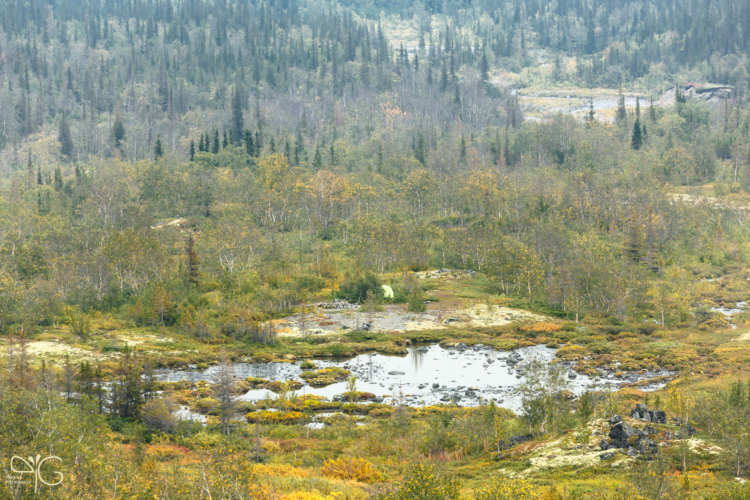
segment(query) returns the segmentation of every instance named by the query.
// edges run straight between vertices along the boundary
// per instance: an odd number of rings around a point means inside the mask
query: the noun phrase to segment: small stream
[[[515,410],[521,407],[517,389],[525,379],[524,368],[533,358],[540,358],[548,362],[554,358],[556,350],[541,345],[517,349],[513,351],[500,351],[482,345],[445,349],[436,344],[417,347],[410,347],[406,356],[396,356],[368,353],[345,360],[315,360],[318,368],[339,367],[349,370],[357,377],[357,390],[376,394],[378,402],[391,403],[397,396],[407,406],[425,406],[453,401],[462,406],[474,406],[493,400],[500,406]],[[573,372],[570,364],[565,364],[571,392],[580,394],[587,388],[611,388],[617,390],[621,385],[672,373],[664,371],[647,371],[641,374],[634,373],[615,378],[614,373],[602,370],[597,378]],[[234,363],[234,373],[238,378],[255,377],[271,380],[300,379],[301,369],[298,363],[270,362],[266,363]],[[187,380],[192,382],[211,381],[219,367],[214,366],[204,370],[193,369],[183,370],[164,369],[155,371],[156,378],[161,381],[173,382]],[[339,382],[320,389],[306,385],[298,391],[299,395],[313,394],[326,397],[330,400],[346,391],[346,382]],[[277,396],[266,390],[251,390],[237,399],[254,401]],[[664,382],[639,388],[643,390],[655,390],[664,386]]]

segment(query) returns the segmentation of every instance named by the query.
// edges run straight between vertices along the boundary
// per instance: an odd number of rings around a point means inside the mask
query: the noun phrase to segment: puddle
[[[497,306],[489,307],[485,304],[477,304],[464,308],[446,308],[439,303],[428,304],[428,311],[422,314],[410,313],[406,311],[404,306],[389,305],[379,312],[365,312],[354,306],[344,310],[317,309],[315,314],[296,314],[284,320],[274,320],[279,336],[296,337],[311,335],[322,335],[362,329],[373,332],[414,331],[429,329],[436,329],[499,326],[518,321],[543,321],[547,318],[526,311]]]
[[[747,302],[743,301],[741,302],[737,302],[735,308],[721,307],[716,306],[709,309],[713,312],[719,312],[726,316],[729,318],[736,314],[743,312],[747,306]]]
[[[357,378],[357,390],[373,393],[385,403],[399,402],[408,406],[427,406],[453,401],[462,406],[475,406],[493,400],[500,406],[516,410],[521,406],[517,391],[524,378],[522,367],[535,357],[548,361],[554,359],[555,349],[539,346],[526,347],[512,351],[498,351],[488,347],[477,347],[464,349],[444,349],[436,344],[418,347],[410,347],[406,356],[393,356],[369,353],[346,360],[316,360],[319,368],[340,367],[351,371]],[[567,364],[570,389],[577,394],[590,387],[617,389],[624,385],[663,375],[673,375],[665,371],[647,371],[642,374],[630,374],[616,378],[613,372],[601,371],[601,377],[594,379],[586,375],[574,373]],[[235,374],[238,378],[257,377],[272,380],[298,379],[302,371],[298,364],[272,362],[268,363],[237,363],[233,365]],[[154,375],[158,380],[174,382],[184,380],[195,382],[212,379],[219,367],[211,367],[205,370],[157,370]],[[332,399],[346,391],[346,381],[315,389],[307,385],[297,391],[298,395],[317,395]],[[277,396],[269,390],[250,390],[237,399],[253,401]],[[663,382],[640,387],[641,390],[655,390],[664,386]]]

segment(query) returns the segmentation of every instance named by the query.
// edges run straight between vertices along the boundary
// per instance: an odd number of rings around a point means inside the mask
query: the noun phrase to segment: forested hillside
[[[496,278],[499,290],[567,312],[589,310],[624,316],[654,313],[656,295],[663,303],[669,293],[649,293],[671,268],[679,276],[698,263],[719,267],[745,260],[744,203],[712,205],[674,202],[674,187],[714,182],[715,193],[744,191],[750,184],[746,139],[750,125],[739,90],[718,107],[680,98],[674,108],[618,109],[616,124],[600,123],[591,115],[584,124],[562,114],[549,123],[525,124],[516,97],[487,83],[489,71],[527,51],[532,32],[542,36],[554,19],[563,34],[570,19],[590,23],[628,10],[629,6],[607,6],[560,5],[557,11],[535,4],[500,15],[511,6],[476,6],[486,17],[468,38],[463,9],[453,10],[444,29],[419,21],[420,44],[408,51],[385,37],[388,16],[373,21],[341,6],[312,4],[123,2],[79,4],[39,2],[21,10],[4,3],[2,47],[5,83],[0,92],[4,113],[2,165],[5,173],[2,271],[7,292],[2,294],[4,324],[36,325],[54,321],[65,303],[105,310],[127,308],[167,287],[179,311],[190,287],[227,294],[221,307],[250,306],[258,319],[288,311],[310,294],[336,287],[354,270],[383,272],[451,266],[485,271]],[[635,10],[631,31],[605,31],[590,51],[604,50],[608,36],[625,44],[648,43],[660,32],[677,33],[687,25],[664,13],[688,7],[674,3]],[[723,42],[730,29],[718,30],[701,65],[742,47]],[[186,234],[201,265],[185,284]],[[739,22],[747,8],[730,3],[715,15],[737,10]],[[182,231],[157,224],[178,217]],[[573,45],[559,48],[583,56],[587,52]]]

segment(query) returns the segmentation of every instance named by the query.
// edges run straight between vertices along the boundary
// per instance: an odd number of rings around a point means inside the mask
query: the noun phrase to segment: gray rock
[[[610,425],[614,425],[618,423],[622,422],[622,417],[618,415],[615,414],[614,416],[613,414],[609,420],[609,423]]]
[[[652,417],[652,421],[653,423],[662,424],[666,424],[667,422],[666,413],[663,411],[654,411]]]
[[[656,434],[656,429],[650,426],[647,426],[643,428],[643,432],[647,435],[652,435]]]
[[[429,350],[429,348],[425,346],[421,346],[414,351],[419,352],[428,352]]]
[[[450,324],[463,321],[459,318],[455,317],[450,317],[452,318],[447,318],[444,322],[444,324]]]
[[[636,446],[638,453],[643,454],[647,452],[651,451],[657,448],[657,443],[645,436],[640,436],[636,442]]]
[[[630,425],[624,422],[621,422],[611,427],[609,433],[609,437],[613,440],[612,443],[616,448],[625,448],[629,446],[628,439],[635,435],[635,431]]]
[[[601,450],[604,451],[608,450],[611,447],[609,442],[606,440],[602,439],[599,444]]]
[[[615,452],[608,452],[601,454],[600,457],[601,460],[607,460],[612,458],[615,454]]]
[[[627,456],[631,457],[635,457],[638,455],[638,451],[634,448],[630,447],[631,448],[628,448],[626,452],[625,452]]]
[[[522,443],[527,442],[533,440],[533,435],[530,434],[526,435],[520,435],[514,436],[506,440],[499,441],[497,445],[498,450],[505,450]]]
[[[433,389],[438,389],[440,388],[440,384],[438,383],[433,383],[432,386]]]
[[[405,375],[405,372],[399,371],[392,371],[388,372],[388,375]]]

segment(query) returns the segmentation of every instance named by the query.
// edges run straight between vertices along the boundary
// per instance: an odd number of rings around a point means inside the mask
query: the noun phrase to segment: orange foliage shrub
[[[551,334],[562,330],[562,326],[557,324],[545,322],[541,322],[531,325],[525,325],[519,328],[520,330],[528,332],[543,333]]]
[[[380,473],[372,467],[370,463],[357,457],[343,457],[336,459],[331,459],[326,462],[323,467],[323,474],[328,477],[347,480],[354,480],[359,482],[368,483],[374,482],[381,479]]]

